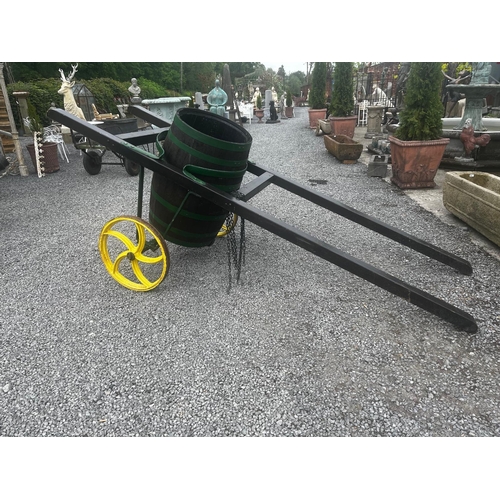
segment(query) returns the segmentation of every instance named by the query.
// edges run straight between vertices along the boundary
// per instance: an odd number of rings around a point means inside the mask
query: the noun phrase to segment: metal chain
[[[238,284],[240,279],[242,262],[244,262],[244,255],[246,247],[245,242],[245,228],[244,219],[241,219],[239,254],[236,238],[236,232],[234,227],[226,236],[228,256],[228,284],[227,293],[230,292],[232,284],[232,266],[233,264],[236,271],[236,280]],[[230,227],[233,221],[233,215],[231,212],[225,220],[226,227]]]

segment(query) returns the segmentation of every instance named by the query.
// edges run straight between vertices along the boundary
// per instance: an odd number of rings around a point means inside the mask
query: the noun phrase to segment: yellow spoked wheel
[[[229,224],[226,223],[222,225],[222,226],[219,232],[218,231],[217,237],[223,237],[230,233],[234,228],[238,220],[238,218],[237,214],[232,214],[232,218]]]
[[[130,216],[121,216],[107,222],[101,232],[99,239],[99,250],[106,269],[113,278],[124,287],[137,291],[148,291],[158,286],[163,280],[168,272],[170,261],[169,253],[165,241],[156,228],[138,217]]]

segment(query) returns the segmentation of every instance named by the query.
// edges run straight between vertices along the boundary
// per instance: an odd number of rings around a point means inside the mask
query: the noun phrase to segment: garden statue
[[[374,105],[388,106],[389,101],[388,100],[387,96],[383,90],[377,85],[375,85],[374,90],[371,96],[374,102]],[[356,103],[356,99],[355,97],[355,101]]]
[[[257,97],[262,95],[261,94],[259,88],[260,87],[256,87],[254,94],[251,101],[254,106],[256,107],[257,103]]]
[[[286,93],[287,92],[283,93],[280,99],[280,108],[281,116],[282,118],[286,118],[285,111],[285,107]]]
[[[131,81],[131,85],[128,89],[128,90],[132,95],[131,102],[135,104],[138,104],[142,102],[142,100],[139,96],[141,90],[137,83],[137,79],[132,77]]]
[[[273,100],[269,102],[270,108],[269,107],[270,115],[270,119],[265,122],[267,123],[275,123],[279,122],[278,115],[275,107],[275,103]]]
[[[275,90],[274,85],[271,90],[272,92],[272,100],[273,100],[275,104],[278,100],[277,92]]]
[[[481,147],[485,147],[490,141],[492,137],[488,134],[482,134],[476,137],[474,133],[474,129],[471,118],[467,118],[464,125],[459,137],[464,147],[464,151],[466,158],[470,158],[472,152]]]
[[[72,66],[73,70],[67,78],[65,76],[63,70],[59,69],[61,76],[62,83],[61,87],[58,91],[58,94],[64,95],[64,109],[68,112],[74,115],[83,120],[87,120],[86,119],[83,112],[76,102],[73,93],[72,89],[76,81],[71,81],[77,71],[78,64]]]
[[[483,62],[472,63],[472,75],[471,84],[489,84],[489,78],[491,71],[491,63]]]
[[[446,91],[443,102],[444,106],[444,117],[453,117],[457,116],[461,117],[465,104],[464,97],[458,90],[446,88]],[[442,72],[444,76],[450,82],[446,85],[456,85],[461,83],[470,78],[470,73],[466,70],[461,70],[456,78],[448,75],[443,71]],[[452,103],[450,108],[448,102]],[[452,112],[456,107],[455,113]]]
[[[217,114],[224,117],[225,105],[228,99],[227,93],[220,87],[220,83],[218,79],[215,82],[215,86],[209,93],[207,97],[207,101],[210,106],[209,111]]]

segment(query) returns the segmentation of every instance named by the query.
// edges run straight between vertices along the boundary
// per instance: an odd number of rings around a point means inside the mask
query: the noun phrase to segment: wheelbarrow
[[[124,167],[127,173],[131,176],[138,176],[140,168],[138,164],[125,157],[118,152],[112,151],[119,161],[117,162],[104,162],[103,158],[107,150],[107,148],[98,142],[80,134],[71,129],[70,131],[73,144],[75,148],[83,153],[83,166],[87,173],[91,175],[97,175],[101,170],[102,165],[120,165]],[[127,118],[123,119],[111,119],[99,121],[94,123],[90,122],[92,126],[100,128],[116,135],[138,131],[136,118]]]
[[[461,258],[348,206],[248,160],[252,137],[243,127],[225,118],[206,111],[188,108],[178,110],[171,125],[139,106],[129,106],[131,113],[161,128],[155,130],[115,135],[91,125],[61,109],[51,108],[47,115],[140,166],[138,193],[137,216],[120,216],[106,223],[100,234],[99,248],[103,262],[110,275],[122,285],[132,290],[147,291],[158,287],[168,273],[170,262],[167,241],[182,246],[202,247],[211,245],[217,237],[231,232],[238,217],[248,221],[451,323],[468,332],[477,332],[477,325],[474,318],[466,312],[336,248],[329,244],[251,205],[249,200],[270,185],[274,185],[451,267],[465,275],[472,275],[472,268],[469,262]],[[142,218],[144,168],[153,171],[149,210],[149,222]],[[158,154],[154,154],[138,146],[155,140],[158,146]],[[157,268],[153,277],[146,276],[147,267]],[[246,172],[254,175],[251,180],[243,184],[243,176]],[[118,226],[130,225],[127,235]],[[122,268],[131,270],[132,279],[123,272]],[[115,251],[110,247],[115,243],[119,246]]]

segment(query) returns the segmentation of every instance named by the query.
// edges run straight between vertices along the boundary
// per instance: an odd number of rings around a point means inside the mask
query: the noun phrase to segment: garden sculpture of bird
[[[473,151],[481,146],[485,146],[489,143],[491,138],[489,134],[483,134],[476,137],[474,134],[474,128],[472,125],[472,118],[467,118],[460,134],[460,139],[463,144],[464,148],[465,155],[469,157]]]

